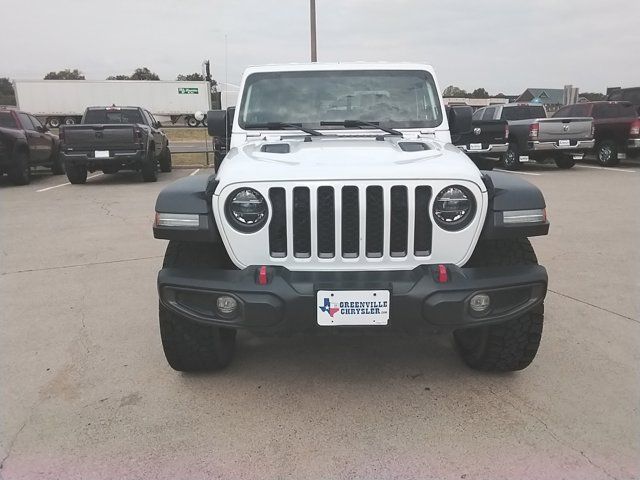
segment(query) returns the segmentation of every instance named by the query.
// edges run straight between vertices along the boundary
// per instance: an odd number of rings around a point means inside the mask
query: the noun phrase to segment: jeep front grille
[[[291,254],[298,259],[313,257],[321,259],[331,259],[338,255],[343,259],[357,259],[363,256],[369,259],[379,259],[385,256],[397,258],[407,257],[410,248],[414,257],[426,257],[431,254],[432,238],[432,226],[429,213],[429,208],[432,191],[429,186],[408,187],[404,185],[383,186],[373,185],[363,187],[346,185],[341,187],[321,186],[312,189],[300,186],[290,189],[275,186],[269,189],[272,212],[269,228],[269,250],[272,258],[282,258],[288,256],[288,249],[292,247]],[[291,211],[291,218],[287,218],[287,211]],[[288,235],[288,224],[292,234]]]

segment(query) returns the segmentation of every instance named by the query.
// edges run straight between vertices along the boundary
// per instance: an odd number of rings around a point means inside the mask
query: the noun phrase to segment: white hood
[[[221,180],[221,187],[248,182],[286,182],[348,180],[412,180],[425,179],[458,181],[465,180],[475,183],[482,191],[486,190],[478,169],[468,157],[453,145],[422,138],[416,140],[387,137],[383,140],[376,140],[375,136],[359,137],[314,137],[309,141],[304,141],[304,137],[281,137],[274,136],[273,140],[261,139],[230,150],[221,167],[218,176]],[[265,144],[289,144],[289,153],[273,153],[261,151]],[[427,144],[428,150],[404,151],[398,145],[402,142]]]

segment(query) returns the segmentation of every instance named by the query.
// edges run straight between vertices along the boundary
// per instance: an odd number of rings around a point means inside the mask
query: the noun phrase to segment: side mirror
[[[223,110],[209,110],[206,117],[208,132],[210,136],[215,137],[222,139],[226,139],[228,130],[228,120],[227,111]]]
[[[162,126],[161,122],[157,121],[156,120],[155,128],[161,128]]]
[[[459,135],[469,133],[472,129],[472,119],[473,111],[471,107],[467,106],[457,106],[453,107],[447,107],[447,115],[450,133],[452,135]]]
[[[47,133],[45,132],[49,131],[47,127],[43,126],[39,126],[35,129],[40,133]]]

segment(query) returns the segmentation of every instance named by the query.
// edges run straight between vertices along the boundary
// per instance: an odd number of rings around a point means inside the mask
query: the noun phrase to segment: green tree
[[[16,105],[15,94],[12,83],[9,78],[3,77],[0,80],[0,105]]]
[[[584,92],[579,94],[579,98],[580,97],[586,98],[589,101],[597,101],[606,100],[607,98],[605,94],[594,92]]]
[[[489,98],[489,93],[483,88],[477,88],[471,93],[471,97],[474,98]]]
[[[199,73],[193,73],[189,74],[181,74],[177,76],[176,80],[181,81],[204,81],[204,76]]]
[[[45,75],[44,80],[85,80],[85,76],[77,69],[71,70],[67,69],[56,72],[52,71]]]
[[[446,97],[465,97],[469,94],[463,89],[450,85],[450,86],[446,87],[444,91],[443,92],[443,96]]]
[[[135,69],[134,73],[129,76],[122,74],[107,77],[107,80],[160,80],[159,76],[155,73],[150,71],[149,67],[140,67]]]

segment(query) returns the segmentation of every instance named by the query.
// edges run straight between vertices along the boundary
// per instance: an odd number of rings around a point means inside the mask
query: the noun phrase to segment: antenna
[[[227,39],[227,35],[226,33],[224,37],[225,57],[225,107],[228,107],[228,54]]]

